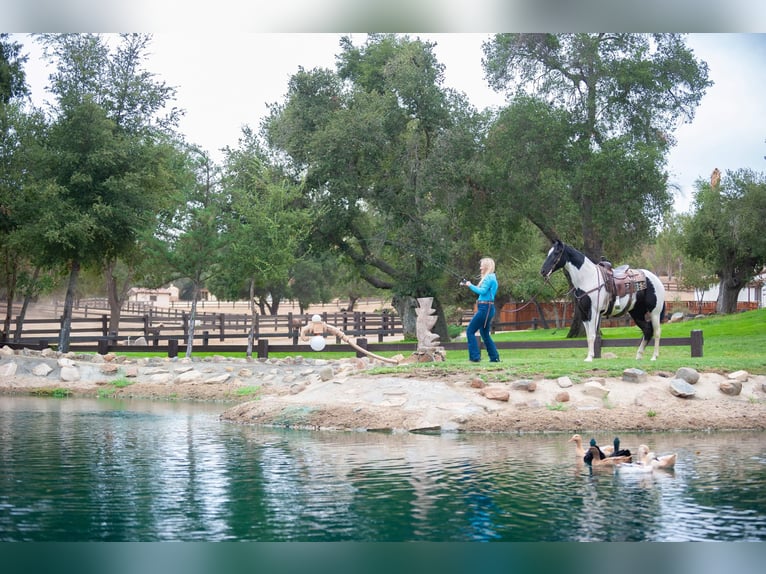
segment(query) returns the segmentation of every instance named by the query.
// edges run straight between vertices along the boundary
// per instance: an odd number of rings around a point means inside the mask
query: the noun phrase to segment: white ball
[[[310,340],[310,347],[315,351],[321,351],[325,348],[326,342],[324,337],[319,335],[314,335]]]

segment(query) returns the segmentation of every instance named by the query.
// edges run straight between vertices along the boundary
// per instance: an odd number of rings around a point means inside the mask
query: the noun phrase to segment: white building
[[[160,307],[169,307],[170,303],[178,300],[179,291],[176,286],[172,285],[167,288],[151,289],[139,287],[130,288],[128,296],[128,300],[132,302],[147,302]]]

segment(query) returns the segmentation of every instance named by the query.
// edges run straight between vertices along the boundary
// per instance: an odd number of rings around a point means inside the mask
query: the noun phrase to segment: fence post
[[[178,353],[178,345],[179,347],[178,339],[173,338],[168,340],[168,357],[173,358],[177,357]]]
[[[692,330],[690,334],[691,340],[691,357],[703,357],[703,330]]]
[[[219,313],[219,340],[221,341],[225,341],[225,334],[224,330],[225,316],[222,312],[220,315]]]
[[[355,342],[357,346],[361,348],[362,349],[366,350],[368,346],[368,342],[366,338],[357,338]],[[356,357],[360,358],[365,356],[365,353],[362,352],[358,350],[356,352]]]
[[[203,347],[207,347],[209,343],[209,331],[203,331]]]
[[[101,316],[102,328],[102,336],[104,337],[108,336],[108,327],[107,314],[106,316],[105,314]]]
[[[387,312],[383,311],[381,318],[381,328],[378,334],[378,343],[382,343],[384,339],[384,334],[386,333],[388,325],[387,326],[388,320]]]
[[[100,337],[98,340],[98,355],[106,355],[109,351],[109,339],[106,337]]]
[[[261,358],[266,359],[268,358],[268,339],[264,338],[262,339],[258,339],[257,344],[257,358]]]

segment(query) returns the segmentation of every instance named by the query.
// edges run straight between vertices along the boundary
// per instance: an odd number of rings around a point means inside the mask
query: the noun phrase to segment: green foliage
[[[671,143],[670,133],[680,117],[690,118],[709,84],[706,64],[697,62],[679,34],[497,34],[484,45],[484,66],[489,83],[497,89],[506,89],[513,98],[510,106],[500,114],[488,137],[486,185],[507,205],[513,205],[551,240],[558,238],[577,245],[595,261],[606,251],[613,260],[625,256],[648,240],[671,203],[664,170],[665,156]]]
[[[64,398],[72,396],[72,391],[68,389],[64,388],[56,387],[58,388],[48,388],[36,389],[31,392],[31,394],[38,396],[58,398]]]
[[[707,272],[716,274],[720,283],[717,311],[724,313],[735,312],[738,292],[766,265],[766,240],[763,233],[763,222],[766,217],[766,175],[748,170],[740,170],[728,173],[713,187],[709,182],[698,181],[693,214],[685,221],[684,250],[690,256],[704,261]]]
[[[242,397],[251,397],[255,399],[260,398],[261,388],[260,386],[244,386],[246,387],[241,387],[236,390],[235,395]]]

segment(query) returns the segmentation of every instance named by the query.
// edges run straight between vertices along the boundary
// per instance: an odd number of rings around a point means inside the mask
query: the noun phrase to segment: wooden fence
[[[190,315],[184,311],[173,313],[154,310],[142,316],[123,315],[120,319],[119,335],[109,332],[108,315],[94,315],[92,311],[71,319],[71,344],[95,344],[97,340],[107,338],[111,345],[133,346],[137,339],[143,338],[149,346],[157,347],[163,342],[187,338],[190,330]],[[332,313],[321,313],[322,320],[337,327],[349,336],[362,337],[377,337],[378,341],[404,333],[398,316],[387,313],[347,312]],[[244,314],[202,313],[196,315],[194,323],[194,340],[207,347],[211,340],[236,344],[247,340],[253,317]],[[254,315],[254,339],[291,339],[297,346],[300,328],[310,321],[311,315],[289,313],[285,315]],[[58,339],[62,324],[62,319],[27,319],[23,322],[20,338],[15,342],[38,345],[43,341],[47,344]],[[3,335],[0,340],[8,342],[10,338]]]

